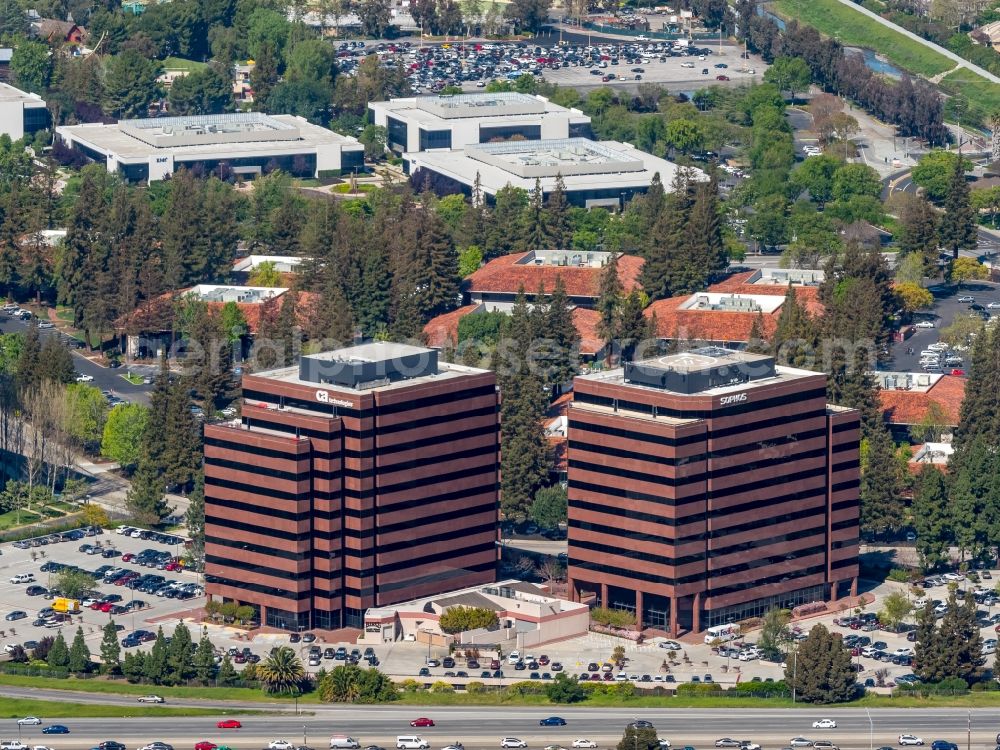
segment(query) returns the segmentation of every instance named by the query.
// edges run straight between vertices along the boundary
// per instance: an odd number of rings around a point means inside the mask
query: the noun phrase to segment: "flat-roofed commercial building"
[[[787,608],[856,593],[859,537],[859,417],[857,411],[826,405],[826,375],[776,365],[772,357],[711,347],[628,364],[623,368],[576,377],[568,415],[569,587],[573,599],[593,592],[601,606],[634,611],[642,624],[676,634],[762,615],[772,607]]]
[[[372,343],[301,357],[297,366],[243,376],[241,422],[205,426],[206,590],[214,599],[235,600],[258,607],[263,625],[290,630],[364,628],[364,610],[495,581],[498,504],[498,395],[493,372],[439,362],[433,349],[386,343]]]
[[[48,127],[50,123],[50,118],[45,101],[37,94],[25,92],[5,83],[0,83],[0,134],[5,134],[15,141]]]
[[[130,182],[147,182],[163,180],[181,167],[228,175],[253,176],[277,167],[299,177],[315,177],[363,171],[364,147],[354,138],[341,135],[296,116],[255,113],[230,114],[123,120],[113,124],[96,123],[56,127],[56,134],[64,144],[96,162],[105,163],[109,172],[117,172]]]
[[[402,98],[369,103],[370,116],[375,124],[386,128],[388,147],[399,153],[425,151],[431,149],[460,149],[467,146],[514,138],[529,140],[591,137],[590,118],[579,110],[562,107],[541,96],[510,92],[500,93],[482,93]]]
[[[531,191],[538,180],[546,197],[554,189],[558,177],[563,180],[568,203],[586,207],[604,206],[615,208],[622,206],[635,195],[645,193],[657,173],[667,191],[674,182],[679,167],[674,163],[639,150],[628,144],[610,141],[592,141],[582,137],[554,140],[498,142],[467,146],[462,150],[409,152],[404,154],[404,169],[420,184],[422,170],[429,171],[433,188],[441,193],[463,193],[470,195],[478,178],[483,195],[492,200],[498,191],[509,185]],[[700,181],[708,179],[701,170],[688,168],[689,179]]]

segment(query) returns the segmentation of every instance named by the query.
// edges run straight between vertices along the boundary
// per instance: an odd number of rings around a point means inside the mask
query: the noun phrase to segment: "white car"
[[[17,723],[19,725],[41,725],[43,721],[39,718],[34,716],[28,716],[18,720]]]
[[[588,739],[577,739],[573,741],[572,746],[574,748],[596,748],[597,746],[596,742]]]
[[[141,703],[164,703],[164,698],[157,695],[152,694],[138,697],[137,701]]]
[[[515,737],[503,737],[500,743],[500,748],[527,748],[527,743]]]
[[[987,304],[987,308],[990,309],[1000,309],[1000,302],[991,302]]]
[[[975,298],[970,295],[964,295],[958,297],[957,301],[961,303],[971,303],[975,302]],[[910,735],[905,735],[908,736]]]
[[[76,377],[76,382],[85,383],[92,382],[94,379],[92,375],[86,374],[81,374]]]
[[[659,643],[659,647],[668,650],[681,651],[681,644],[675,641],[671,640],[667,640]]]
[[[293,744],[285,740],[273,740],[268,743],[268,750],[293,750]]]
[[[934,323],[930,321],[918,321],[914,326],[915,328],[928,329],[933,329],[936,327]]]
[[[801,748],[810,747],[814,744],[812,741],[806,738],[802,737],[793,737],[789,742],[790,747],[797,748]]]
[[[898,738],[898,744],[902,746],[921,746],[925,743],[921,738],[911,734],[901,734]]]
[[[812,726],[813,728],[828,729],[836,728],[838,724],[834,720],[826,718],[813,722]]]

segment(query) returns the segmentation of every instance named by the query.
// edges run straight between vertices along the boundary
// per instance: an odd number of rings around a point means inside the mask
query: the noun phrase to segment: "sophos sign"
[[[732,395],[720,397],[720,406],[723,406],[732,404],[745,402],[747,399],[747,393],[740,393]]]

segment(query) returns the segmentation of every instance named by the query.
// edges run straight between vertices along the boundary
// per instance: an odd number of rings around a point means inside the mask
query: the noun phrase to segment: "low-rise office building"
[[[197,169],[222,175],[251,177],[278,168],[300,177],[335,176],[364,170],[364,147],[354,138],[340,135],[297,116],[254,113],[231,114],[123,120],[113,124],[92,123],[57,127],[56,134],[66,147],[76,150],[91,160],[105,164],[109,172],[118,172],[129,182],[149,182],[165,179],[180,168]]]
[[[22,91],[8,84],[0,83],[0,134],[5,134],[15,141],[49,127],[50,118],[46,103],[39,95]]]
[[[657,173],[666,190],[675,183],[678,165],[640,150],[629,144],[610,141],[593,141],[582,137],[551,140],[523,140],[483,143],[453,150],[434,150],[403,153],[404,167],[415,184],[422,185],[426,178],[438,194],[461,193],[471,196],[477,181],[485,199],[492,201],[498,191],[509,185],[533,192],[537,181],[546,197],[554,190],[558,179],[562,178],[567,201],[575,206],[619,209],[636,195],[646,193]],[[706,181],[707,177],[701,170],[688,168],[689,179]]]
[[[370,115],[375,124],[386,128],[388,148],[399,153],[425,151],[431,149],[461,149],[471,145],[515,138],[526,140],[559,139],[591,136],[590,118],[579,110],[562,107],[541,96],[510,92],[400,98],[368,103]]]
[[[493,372],[439,361],[434,349],[379,342],[302,356],[297,365],[243,376],[241,422],[205,426],[205,569],[207,594],[215,599],[240,601],[258,608],[263,625],[287,630],[363,628],[366,610],[465,587],[491,584],[495,579],[497,555],[499,423],[496,378]]]
[[[623,367],[576,377],[568,417],[568,573],[571,598],[595,597],[599,605],[635,612],[639,625],[679,633],[757,617],[774,607],[787,608],[856,593],[859,544],[859,418],[858,411],[827,405],[825,374],[778,366],[771,356],[710,347],[627,364]]]

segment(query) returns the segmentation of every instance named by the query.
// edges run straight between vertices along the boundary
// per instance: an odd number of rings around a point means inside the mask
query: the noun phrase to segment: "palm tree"
[[[321,699],[325,702],[354,702],[358,700],[362,693],[361,678],[361,670],[355,665],[345,665],[334,668],[324,679],[320,689]]]
[[[272,693],[289,693],[295,691],[304,678],[305,671],[301,661],[291,648],[284,646],[277,649],[263,662],[257,666],[257,678],[264,686],[265,692]]]

